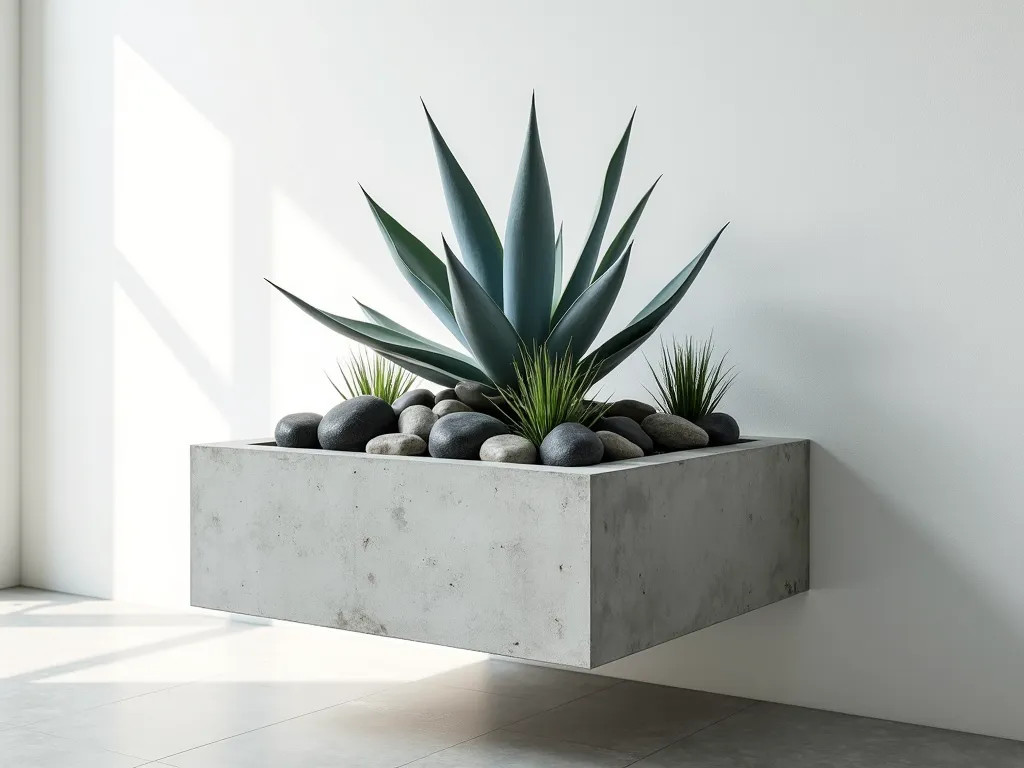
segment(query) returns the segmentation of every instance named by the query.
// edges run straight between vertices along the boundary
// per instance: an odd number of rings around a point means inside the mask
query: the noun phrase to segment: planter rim
[[[748,449],[788,444],[799,444],[807,442],[807,438],[744,436],[739,443],[727,446],[707,447],[666,453],[581,467],[562,467],[537,464],[521,464],[472,460],[435,458],[428,456],[400,456],[314,449],[291,448],[277,446],[271,438],[262,438],[193,444],[193,447],[228,448],[299,455],[317,455],[322,454],[358,457],[367,461],[402,462],[421,462],[493,469],[498,468],[511,471],[544,472],[590,476],[614,473],[647,466],[655,466],[695,460]]]

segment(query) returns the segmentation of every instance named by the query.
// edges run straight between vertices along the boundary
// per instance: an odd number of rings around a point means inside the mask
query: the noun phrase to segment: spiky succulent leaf
[[[443,242],[452,289],[454,313],[463,331],[468,347],[495,384],[506,384],[515,380],[515,363],[523,342],[503,312],[452,252],[448,244]]]
[[[603,378],[644,343],[680,301],[694,281],[726,227],[724,225],[699,255],[694,259],[663,288],[634,318],[627,327],[606,341],[586,357],[583,362],[592,362],[597,372],[596,379]]]
[[[398,365],[425,380],[430,381],[443,387],[453,388],[464,379],[418,361],[399,355],[377,351],[380,356]]]
[[[611,242],[594,274],[594,280],[598,279],[619,257],[628,245],[639,220],[650,197],[661,178],[660,175],[632,211],[619,231]]]
[[[513,193],[506,229],[504,259],[504,312],[519,335],[529,343],[539,343],[547,336],[550,326],[550,300],[553,290],[554,264],[551,245],[555,240],[550,189],[540,141],[534,100],[531,104],[528,132]]]
[[[598,257],[621,177],[635,112],[635,110],[608,164],[600,197],[597,205],[589,234],[553,316],[552,321],[557,323],[577,299],[591,283]]]
[[[379,352],[404,357],[431,366],[448,375],[461,380],[472,380],[490,384],[489,377],[467,358],[442,352],[402,333],[370,323],[337,316],[317,308],[268,280],[268,282],[308,315],[332,330]]]
[[[554,247],[554,265],[553,286],[551,306],[551,311],[553,315],[560,297],[562,286],[563,254],[563,229],[562,224],[560,224]]]
[[[437,350],[468,361],[473,362],[471,358],[458,351],[427,338],[403,326],[382,313],[362,303],[358,299],[354,299],[370,322],[395,331],[411,338]]]
[[[392,217],[372,199],[364,188],[363,192],[396,264],[403,275],[424,302],[458,340],[463,341],[463,337],[453,314],[450,291],[445,266],[433,252]]]
[[[576,359],[581,359],[600,331],[619,293],[628,264],[632,246],[630,245],[617,263],[600,278],[589,286],[557,323],[546,341],[546,345],[551,354],[557,357],[567,354]]]
[[[424,109],[431,132],[444,192],[449,212],[463,259],[468,271],[500,308],[503,303],[503,252],[502,245],[491,219],[477,193],[449,148],[424,104]]]

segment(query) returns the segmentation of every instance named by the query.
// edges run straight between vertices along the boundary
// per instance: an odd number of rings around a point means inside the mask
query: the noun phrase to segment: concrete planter
[[[808,442],[800,439],[758,439],[733,446],[697,450],[574,469],[287,449],[249,441],[191,447],[191,597],[196,606],[414,640],[590,669],[808,589]]]

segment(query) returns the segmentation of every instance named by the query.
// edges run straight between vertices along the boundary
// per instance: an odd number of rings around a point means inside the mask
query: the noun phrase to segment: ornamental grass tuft
[[[328,380],[341,398],[345,400],[361,395],[372,395],[382,399],[391,404],[412,388],[418,378],[394,363],[363,351],[351,355],[347,363],[337,362],[343,388],[339,387],[328,375]]]
[[[713,337],[699,344],[691,337],[687,337],[684,343],[673,340],[671,344],[662,343],[660,359],[657,369],[647,361],[656,384],[657,392],[650,392],[664,412],[681,417],[694,422],[715,411],[736,377],[732,367],[725,369],[725,355],[713,363],[714,353]]]

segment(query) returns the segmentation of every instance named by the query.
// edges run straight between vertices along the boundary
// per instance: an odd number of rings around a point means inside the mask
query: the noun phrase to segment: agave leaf
[[[453,294],[453,306],[455,315],[464,332],[467,345],[495,384],[508,384],[515,381],[515,361],[519,359],[520,349],[524,344],[502,311],[455,256],[445,241],[444,246]]]
[[[468,270],[500,308],[503,303],[502,246],[493,224],[483,204],[468,178],[447,145],[427,109],[423,103],[433,141],[444,192],[452,222],[464,261]]]
[[[488,383],[489,379],[483,371],[464,359],[440,352],[423,343],[394,330],[366,322],[342,317],[320,310],[268,280],[268,282],[308,315],[327,327],[376,351],[404,357],[433,367],[460,380],[469,379]]]
[[[556,357],[560,357],[568,351],[573,359],[580,359],[597,336],[607,317],[619,293],[629,261],[632,243],[618,262],[600,278],[589,286],[557,323],[546,342],[547,349]]]
[[[585,358],[583,362],[592,362],[598,371],[597,378],[602,378],[628,357],[649,338],[680,301],[696,278],[725,228],[724,226],[698,255],[660,291],[656,297],[637,314],[627,327],[609,339]]]
[[[422,362],[406,357],[394,354],[378,352],[381,357],[394,363],[425,380],[430,381],[444,387],[454,388],[462,379]]]
[[[590,284],[621,177],[635,112],[635,109],[607,167],[601,194],[587,240],[579,257],[552,318],[556,324]]]
[[[364,194],[395,261],[403,275],[424,302],[461,343],[464,339],[453,314],[450,290],[444,265],[428,248],[377,204],[363,188]]]
[[[661,178],[660,175],[638,203],[612,241],[605,253],[594,275],[594,280],[598,279],[619,257],[627,246],[648,201],[650,197]]]
[[[519,335],[529,343],[538,342],[547,336],[550,326],[550,298],[553,292],[554,262],[551,249],[555,238],[550,190],[538,130],[534,100],[531,104],[528,132],[513,193],[506,230],[503,270],[504,312]]]
[[[354,299],[370,322],[385,328],[391,329],[438,351],[463,360],[471,364],[475,362],[471,358],[459,351],[450,348],[416,333],[400,324],[383,314],[369,307]]]
[[[563,231],[562,224],[560,224],[554,247],[554,265],[553,286],[551,308],[552,315],[555,312],[562,288],[563,250]]]

